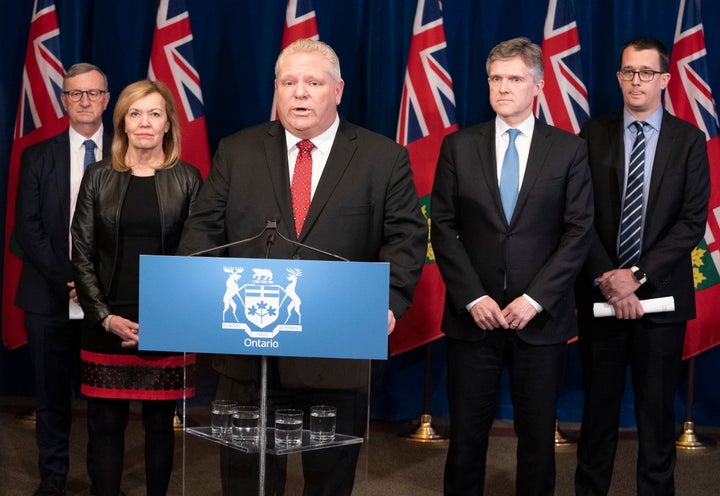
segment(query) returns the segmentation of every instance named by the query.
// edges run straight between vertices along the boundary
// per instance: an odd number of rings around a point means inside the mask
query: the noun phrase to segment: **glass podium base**
[[[334,441],[322,442],[314,441],[310,439],[310,431],[306,429],[302,433],[302,443],[296,446],[282,447],[275,447],[274,438],[274,428],[266,428],[266,451],[268,454],[279,455],[304,452],[362,443],[364,438],[340,434],[336,434]],[[257,453],[259,450],[259,442],[239,441],[213,434],[210,426],[203,426],[199,427],[185,428],[186,433],[247,453]]]

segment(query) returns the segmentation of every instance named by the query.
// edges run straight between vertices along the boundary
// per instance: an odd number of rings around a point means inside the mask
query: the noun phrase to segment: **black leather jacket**
[[[73,276],[79,300],[85,314],[85,322],[93,326],[112,312],[106,301],[117,263],[118,247],[119,219],[124,199],[131,177],[131,172],[118,172],[113,169],[108,158],[88,167],[81,184],[71,228],[73,242],[72,259]],[[174,167],[156,170],[155,180],[161,220],[162,255],[174,255],[176,251],[185,220],[198,194],[202,181],[200,173],[196,168],[180,160]]]

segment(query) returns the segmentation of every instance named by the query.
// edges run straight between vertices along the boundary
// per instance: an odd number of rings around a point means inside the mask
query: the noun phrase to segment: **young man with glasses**
[[[23,266],[14,303],[24,310],[29,349],[35,376],[36,440],[39,454],[38,461],[41,482],[35,494],[39,496],[64,495],[69,463],[69,439],[71,423],[71,403],[79,358],[81,317],[70,269],[69,227],[82,176],[86,165],[110,154],[111,134],[103,132],[102,115],[109,102],[106,76],[98,67],[85,63],[72,65],[65,75],[61,100],[69,119],[69,128],[60,134],[25,149],[21,159],[17,193],[14,235],[23,253]]]
[[[669,54],[664,45],[655,39],[637,38],[624,45],[618,79],[624,102],[623,111],[585,123],[580,136],[587,139],[595,202],[595,234],[592,247],[576,287],[578,305],[579,339],[585,398],[575,482],[577,495],[606,495],[609,491],[618,439],[619,418],[627,367],[631,369],[639,443],[637,471],[637,495],[674,495],[675,438],[674,397],[681,369],[681,356],[687,319],[696,317],[691,252],[704,234],[710,186],[705,135],[694,126],[671,115],[662,108],[661,96],[669,81]],[[675,311],[645,314],[640,300],[669,296],[674,298]],[[616,316],[596,318],[592,314],[594,302],[606,302],[613,307]]]

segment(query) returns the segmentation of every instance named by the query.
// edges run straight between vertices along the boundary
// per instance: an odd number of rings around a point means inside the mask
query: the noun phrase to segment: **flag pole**
[[[432,416],[429,412],[431,411],[432,381],[432,354],[431,343],[425,344],[424,382],[423,387],[424,391],[423,398],[423,413],[420,417],[420,423],[411,431],[400,435],[408,440],[420,442],[438,442],[447,441],[447,436],[440,434],[432,423]]]
[[[683,431],[678,438],[676,442],[676,447],[681,450],[690,451],[698,451],[710,449],[716,447],[716,440],[696,434],[692,418],[692,414],[694,398],[694,356],[688,360],[688,390],[686,412],[686,418],[683,427]]]

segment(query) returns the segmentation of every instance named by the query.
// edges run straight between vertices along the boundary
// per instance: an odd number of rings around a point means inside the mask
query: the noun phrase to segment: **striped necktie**
[[[637,133],[630,156],[627,181],[620,226],[618,255],[620,268],[627,268],[636,264],[640,257],[641,241],[642,237],[644,172],[645,166],[645,138],[643,129],[645,122],[636,121],[632,124],[637,128]]]

